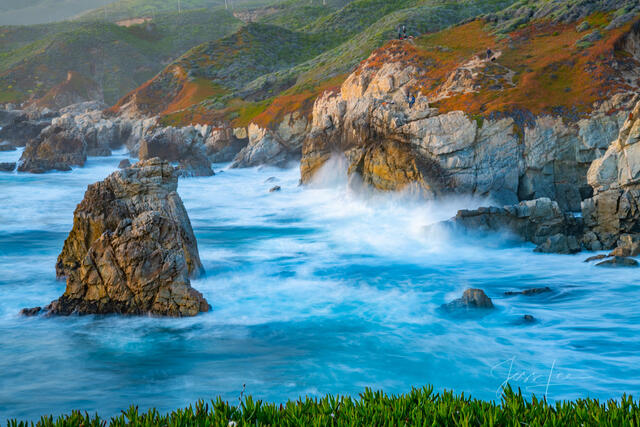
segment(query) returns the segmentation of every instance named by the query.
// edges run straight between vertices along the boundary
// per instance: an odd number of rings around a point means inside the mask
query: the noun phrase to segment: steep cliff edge
[[[478,20],[412,41],[393,41],[375,52],[352,73],[337,91],[328,91],[315,101],[311,130],[302,147],[301,180],[306,183],[332,155],[342,155],[348,159],[351,173],[360,173],[364,182],[383,190],[411,189],[431,197],[447,194],[468,194],[486,196],[501,204],[546,197],[556,201],[563,210],[580,211],[582,201],[592,195],[586,174],[591,162],[603,154],[635,104],[640,75],[638,43],[640,37],[639,24],[628,23],[611,27],[612,14],[594,13],[586,17],[585,24],[574,22],[533,21],[505,37],[498,37],[484,20]],[[585,37],[598,27],[598,37]]]

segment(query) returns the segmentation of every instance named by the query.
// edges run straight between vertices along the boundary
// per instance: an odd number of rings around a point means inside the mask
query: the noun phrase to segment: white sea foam
[[[534,247],[500,238],[459,238],[427,226],[453,216],[458,209],[488,204],[486,200],[458,198],[435,202],[414,199],[411,195],[355,191],[347,182],[343,163],[335,159],[312,186],[299,187],[299,171],[270,168],[228,169],[226,165],[215,165],[215,177],[180,179],[179,190],[192,221],[207,276],[192,283],[210,302],[214,310],[194,318],[172,319],[118,317],[20,318],[16,313],[24,306],[44,305],[63,292],[64,284],[55,281],[54,262],[72,223],[74,209],[89,184],[108,175],[126,154],[122,152],[111,158],[90,158],[85,168],[39,175],[0,173],[0,337],[0,402],[12,402],[11,407],[0,407],[0,418],[11,416],[34,417],[45,412],[57,413],[79,407],[112,415],[132,403],[164,410],[217,395],[234,400],[245,382],[248,392],[261,399],[280,400],[306,393],[358,393],[367,385],[398,393],[428,383],[492,399],[506,375],[505,361],[513,361],[521,376],[511,382],[539,395],[541,389],[523,373],[546,373],[555,360],[556,377],[547,397],[553,399],[582,396],[615,397],[624,391],[635,392],[640,385],[639,303],[636,270],[602,270],[582,262],[586,255],[544,255],[531,252]],[[484,316],[451,317],[439,309],[441,304],[458,297],[467,287],[482,287],[494,301],[496,310]],[[547,286],[553,291],[529,297],[505,297],[504,291]],[[536,317],[534,325],[520,322],[524,313]],[[73,391],[61,385],[74,378]],[[276,184],[282,187],[281,192],[268,192]]]

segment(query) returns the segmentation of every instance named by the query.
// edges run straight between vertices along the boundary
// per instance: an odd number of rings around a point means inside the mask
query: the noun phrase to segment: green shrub
[[[472,399],[464,395],[455,395],[451,392],[434,393],[432,386],[420,389],[413,388],[409,393],[396,396],[368,389],[357,399],[329,395],[320,399],[309,397],[281,404],[266,403],[248,396],[239,400],[239,406],[234,406],[220,399],[207,403],[200,401],[193,406],[162,415],[155,408],[143,413],[133,406],[118,416],[107,420],[95,415],[77,412],[54,419],[50,416],[41,418],[35,425],[42,426],[171,426],[509,426],[640,426],[640,412],[638,404],[629,396],[624,395],[620,400],[610,400],[602,403],[594,399],[581,399],[571,402],[559,402],[554,405],[534,397],[529,401],[524,398],[520,391],[516,393],[507,386],[500,403]],[[33,425],[29,423],[10,420],[8,426],[13,427]]]

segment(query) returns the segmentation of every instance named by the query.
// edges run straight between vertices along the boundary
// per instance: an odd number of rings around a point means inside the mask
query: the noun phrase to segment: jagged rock
[[[67,171],[71,170],[71,166],[84,166],[87,157],[86,150],[86,143],[79,133],[57,126],[49,126],[35,139],[31,140],[27,145],[21,157],[18,171],[22,172],[41,173],[51,170]]]
[[[306,117],[298,112],[286,114],[274,129],[266,129],[252,122],[248,128],[248,144],[237,154],[231,167],[250,167],[265,164],[277,166],[286,166],[289,162],[300,159],[303,140],[307,135],[310,124]]]
[[[120,169],[125,169],[131,166],[131,163],[129,159],[124,159],[119,162],[118,167]]]
[[[277,186],[272,187],[269,191],[270,192],[277,192],[281,191],[281,187],[276,185]]]
[[[204,142],[207,156],[214,163],[231,162],[238,154],[248,143],[248,136],[245,128],[238,128],[234,129],[223,126],[212,128],[210,131],[202,134],[207,135]]]
[[[21,147],[26,145],[28,141],[37,138],[41,131],[51,124],[51,118],[47,117],[43,119],[31,119],[25,114],[24,114],[17,117],[10,123],[0,129],[0,141],[10,141],[13,145]]]
[[[67,315],[72,313],[87,314],[95,313],[152,314],[172,316],[191,316],[210,308],[201,294],[191,287],[189,279],[203,273],[196,242],[186,211],[176,191],[178,178],[176,171],[168,162],[155,158],[140,162],[127,169],[116,171],[104,180],[90,186],[74,214],[74,225],[58,258],[56,269],[58,277],[67,277],[67,286],[64,294],[50,305],[49,313]]]
[[[560,233],[555,235],[547,237],[545,241],[538,245],[538,247],[533,251],[543,253],[552,253],[571,254],[581,252],[581,246],[576,236],[567,236]]]
[[[600,255],[591,256],[584,260],[584,262],[588,263],[589,262],[596,261],[604,259],[608,257],[608,255],[602,254],[598,254]]]
[[[5,172],[11,172],[15,170],[16,168],[16,163],[14,162],[3,162],[1,163],[0,164],[0,171]]]
[[[203,138],[199,131],[193,126],[182,128],[173,128],[173,127],[157,129],[154,133],[144,138],[140,145],[139,158],[142,160],[157,157],[172,162],[178,162],[179,166],[179,173],[183,176],[212,176],[214,173],[211,168],[211,163],[205,153],[204,147]]]
[[[638,267],[639,263],[634,259],[630,258],[616,256],[608,259],[604,261],[597,263],[596,266],[601,267],[613,267],[611,268],[620,267]]]
[[[568,214],[563,213],[556,202],[546,198],[522,202],[514,206],[480,208],[476,210],[460,210],[454,218],[441,224],[459,231],[493,232],[506,231],[513,233],[524,241],[529,241],[539,246],[535,249],[540,252],[574,253],[580,250],[577,240],[582,231],[582,225],[580,219]]]
[[[0,127],[5,127],[13,123],[23,115],[25,115],[23,111],[11,109],[0,109]]]
[[[640,234],[640,190],[612,190],[601,191],[593,197],[582,202],[582,214],[587,232],[582,239],[584,246],[591,250],[598,250],[613,249],[622,234]]]
[[[634,257],[640,255],[640,234],[622,234],[617,242],[617,246],[608,256],[625,257]]]
[[[0,142],[0,152],[13,151],[17,148],[11,143],[7,141],[2,141],[4,142]]]
[[[42,310],[42,307],[34,307],[32,308],[24,308],[20,311],[20,315],[27,317],[30,317],[38,315]]]
[[[551,292],[551,288],[547,287],[543,287],[541,288],[535,288],[527,289],[520,291],[506,291],[504,294],[508,296],[519,295],[523,295],[527,296],[534,295],[542,293]]]
[[[488,309],[495,308],[490,298],[480,289],[469,288],[465,290],[462,297],[444,305],[441,307],[448,311],[454,311],[462,309]]]
[[[336,153],[343,155],[349,164],[349,174],[359,174],[365,183],[382,190],[415,190],[428,197],[460,193],[489,197],[500,204],[513,204],[519,201],[546,197],[557,201],[562,210],[580,211],[580,201],[591,195],[586,176],[589,163],[600,155],[617,133],[634,102],[634,96],[627,94],[614,95],[594,109],[590,117],[570,122],[559,117],[547,115],[527,118],[528,123],[524,126],[511,117],[476,120],[461,111],[440,112],[431,106],[426,98],[419,95],[411,108],[407,102],[407,94],[420,84],[420,79],[426,68],[420,64],[404,63],[409,45],[396,50],[391,42],[386,50],[374,54],[346,79],[339,91],[329,91],[318,97],[314,105],[312,125],[302,147],[301,182],[308,183],[322,166]],[[490,63],[475,58],[450,75],[438,96],[445,98],[454,93],[476,92],[476,79],[486,77]],[[610,110],[620,111],[609,115]],[[465,83],[465,76],[472,80]]]

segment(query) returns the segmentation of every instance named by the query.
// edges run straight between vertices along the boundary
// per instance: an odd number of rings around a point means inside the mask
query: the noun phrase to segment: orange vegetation
[[[271,104],[266,109],[256,116],[252,118],[251,122],[253,122],[264,128],[276,125],[281,122],[286,115],[296,111],[300,114],[305,116],[310,120],[312,115],[313,105],[318,96],[326,91],[337,91],[342,82],[346,79],[346,75],[339,75],[329,80],[319,83],[313,87],[298,91],[286,91],[281,95],[275,98]]]
[[[477,20],[436,33],[423,36],[414,42],[391,41],[360,64],[359,71],[378,68],[390,61],[398,61],[407,66],[412,65],[418,68],[418,85],[414,88],[432,100],[438,100],[433,104],[442,111],[462,110],[471,115],[488,115],[492,113],[524,110],[534,114],[546,112],[570,111],[578,114],[590,110],[594,102],[627,88],[626,83],[619,79],[620,72],[614,69],[617,63],[634,60],[615,51],[622,38],[630,31],[633,23],[608,32],[603,28],[611,17],[598,12],[587,19],[594,28],[598,28],[604,38],[591,44],[578,43],[582,38],[594,29],[578,33],[575,24],[554,24],[544,21],[535,22],[502,38],[496,37],[482,20]],[[487,48],[502,55],[494,62],[474,74],[475,91],[442,95],[442,85],[453,72],[473,59],[483,62]]]

